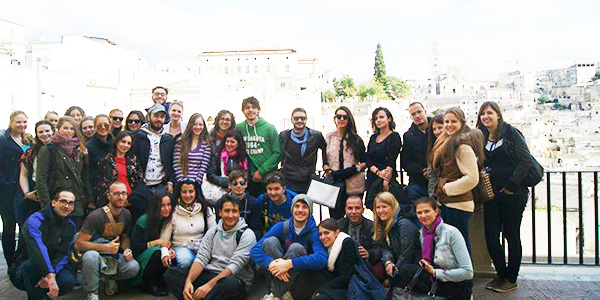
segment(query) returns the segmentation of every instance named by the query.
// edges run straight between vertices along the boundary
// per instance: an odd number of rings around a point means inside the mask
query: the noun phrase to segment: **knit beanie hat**
[[[306,203],[309,209],[310,215],[312,215],[313,211],[313,203],[311,199],[305,194],[298,194],[293,198],[291,208],[293,214],[293,208],[296,202],[298,201],[302,201]]]

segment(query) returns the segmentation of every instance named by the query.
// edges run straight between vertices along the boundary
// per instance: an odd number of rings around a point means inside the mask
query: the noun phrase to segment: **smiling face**
[[[383,221],[386,221],[390,219],[393,215],[393,207],[381,201],[377,201],[375,208],[377,216]]]
[[[220,215],[223,221],[223,229],[226,231],[231,229],[234,228],[237,223],[240,216],[240,214],[239,205],[236,205],[231,202],[225,201],[222,205],[220,211]]]
[[[308,205],[303,201],[300,200],[295,202],[293,207],[292,208],[292,215],[293,219],[297,222],[302,223],[308,220],[308,219],[310,212]]]
[[[11,133],[14,135],[19,135],[25,132],[25,131],[27,127],[27,119],[26,115],[22,114],[18,114],[13,117],[10,123]]]
[[[164,196],[161,200],[161,206],[160,211],[162,219],[163,218],[168,218],[170,215],[172,208],[171,200],[169,196]]]
[[[103,138],[107,137],[110,131],[111,125],[111,123],[109,119],[105,117],[98,117],[95,123],[96,134],[100,137]]]
[[[200,115],[195,121],[193,125],[192,132],[195,136],[200,136],[205,127],[203,118]]]
[[[59,193],[57,200],[52,200],[51,205],[57,214],[62,217],[66,217],[74,210],[76,198],[72,192],[67,191],[63,191]]]
[[[443,132],[444,128],[444,124],[443,123],[439,123],[435,122],[432,125],[433,133],[436,138],[438,138]]]
[[[340,230],[338,230],[332,231],[320,226],[318,229],[319,235],[319,239],[325,248],[331,248],[331,247],[334,243],[337,237],[340,232]]]
[[[91,138],[94,135],[95,131],[94,123],[93,120],[86,120],[81,123],[82,134],[87,138]]]
[[[109,203],[111,204],[113,208],[118,208],[116,209],[124,208],[127,202],[128,193],[125,184],[118,182],[120,183],[114,183],[110,186],[109,191],[107,194],[107,198],[109,199]]]
[[[285,191],[285,189],[280,183],[276,182],[275,183],[271,183],[267,184],[266,188],[268,197],[274,202],[279,204],[279,203],[283,202],[283,195]]]
[[[181,189],[180,196],[182,201],[187,205],[189,205],[195,202],[196,198],[196,194],[195,187],[193,184],[182,184]]]
[[[152,96],[153,102],[155,103],[164,104],[167,100],[167,93],[164,89],[160,88],[156,88]]]
[[[166,117],[166,114],[163,112],[159,112],[157,113],[152,113],[150,119],[150,126],[153,131],[159,131],[161,130],[163,125]]]
[[[462,125],[460,121],[457,117],[457,116],[451,113],[448,113],[444,115],[444,128],[445,132],[449,135],[452,135],[461,129]]]
[[[488,106],[488,107],[484,109],[480,117],[481,122],[486,128],[490,130],[494,130],[497,128],[499,121],[499,116],[497,112],[490,106]]]
[[[247,120],[252,122],[258,119],[260,111],[260,109],[254,105],[250,103],[247,103],[244,107],[243,112]]]
[[[127,154],[127,153],[130,149],[132,144],[132,138],[129,136],[125,136],[117,142],[116,148],[117,156],[121,157]]]
[[[79,109],[74,109],[68,114],[77,122],[79,122],[83,117],[83,115]]]
[[[242,196],[244,194],[248,184],[244,178],[245,177],[238,177],[229,183],[229,188],[233,193],[234,194],[238,196]]]
[[[238,144],[237,140],[233,137],[227,137],[226,141],[225,142],[225,148],[229,153],[238,149]]]
[[[306,113],[305,113],[301,111],[297,111],[293,113],[291,120],[293,124],[295,130],[299,132],[304,130],[304,128],[306,128],[307,117]]]
[[[375,123],[377,128],[380,130],[382,130],[389,127],[390,120],[384,110],[379,110],[376,115]]]
[[[42,124],[38,126],[36,130],[36,134],[39,140],[44,144],[46,144],[51,141],[53,133],[52,128],[50,125],[46,124]]]
[[[111,123],[113,129],[120,128],[122,127],[123,115],[123,113],[119,111],[114,111],[110,113]]]
[[[435,221],[435,220],[439,213],[439,210],[434,210],[434,209],[431,204],[427,203],[420,203],[415,208],[418,220],[424,227],[429,228]]]
[[[338,129],[344,128],[345,129],[348,125],[349,121],[349,117],[347,113],[343,110],[340,109],[335,112],[334,121],[335,124]]]
[[[75,135],[75,129],[71,123],[67,121],[63,122],[58,130],[58,133],[68,138],[73,138]]]
[[[224,132],[228,131],[231,127],[232,123],[232,118],[231,114],[227,113],[224,113],[219,119],[218,123],[218,127],[220,131]]]
[[[169,115],[171,119],[178,122],[181,119],[183,111],[183,107],[177,103],[172,103],[169,110]]]
[[[128,118],[126,122],[127,123],[126,125],[130,131],[136,131],[140,129],[142,124],[140,123],[142,123],[139,116],[136,114],[131,114]]]

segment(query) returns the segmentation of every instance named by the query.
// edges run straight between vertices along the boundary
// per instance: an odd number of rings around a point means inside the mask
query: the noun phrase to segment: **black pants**
[[[337,220],[343,218],[345,215],[345,208],[346,202],[348,198],[348,194],[346,193],[345,186],[343,186],[340,190],[340,194],[338,198],[336,203],[335,208],[329,208],[329,213],[331,218],[333,218]],[[361,197],[362,199],[362,194]]]
[[[471,298],[473,285],[471,279],[459,282],[447,282],[437,281],[438,285],[436,295],[437,296],[445,297],[447,299],[456,300],[463,299],[468,300]],[[404,264],[399,270],[398,276],[400,277],[400,286],[404,287],[410,283],[420,266],[413,264]],[[430,274],[423,270],[420,275],[417,283],[414,288],[415,292],[423,293],[427,294],[430,290],[432,285],[432,277]]]
[[[151,256],[143,272],[142,278],[143,282],[141,286],[149,288],[155,285],[161,287],[166,286],[163,276],[167,269],[162,265],[161,258],[161,254],[160,250],[155,250]]]
[[[528,190],[525,188],[511,195],[498,193],[495,198],[485,203],[484,210],[485,235],[487,247],[495,268],[499,277],[503,278],[513,283],[516,282],[522,259],[522,247],[520,237],[520,229],[523,213],[528,197]],[[500,233],[501,231],[508,244],[508,266],[506,263],[505,253],[500,241]]]
[[[4,255],[6,261],[8,266],[12,264],[16,249],[15,230],[16,232],[16,219],[13,205],[8,205],[0,210],[0,216],[2,220],[3,225],[2,232],[2,247]]]
[[[50,299],[47,295],[49,290],[37,287],[37,282],[43,277],[40,273],[32,260],[26,260],[16,267],[9,270],[9,278],[11,282],[17,289],[26,291],[29,299]],[[68,293],[74,288],[76,282],[75,275],[76,269],[68,264],[54,277],[59,288],[59,297]]]
[[[207,300],[234,299],[245,299],[247,291],[244,284],[235,275],[231,275],[219,280],[213,288],[204,299]],[[185,269],[175,266],[168,269],[163,276],[169,291],[178,299],[183,300],[183,290],[185,285],[185,281],[188,274],[189,269]],[[193,283],[194,290],[200,287],[218,275],[219,274],[204,270]]]

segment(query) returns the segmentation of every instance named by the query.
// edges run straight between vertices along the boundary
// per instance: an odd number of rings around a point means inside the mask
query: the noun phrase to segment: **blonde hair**
[[[378,194],[375,198],[374,203],[374,207],[376,207],[378,202],[380,202],[389,206],[392,208],[392,216],[388,220],[384,221],[375,213],[374,216],[374,232],[373,239],[376,241],[383,240],[384,236],[389,245],[389,232],[394,225],[395,221],[394,218],[399,208],[398,202],[394,196],[394,195],[389,192],[383,192]]]
[[[12,124],[17,116],[22,115],[26,118],[28,119],[27,115],[22,111],[15,111],[10,114],[8,127],[12,132]],[[24,132],[22,133],[21,134],[22,144],[32,144],[34,140],[33,139],[32,135],[29,134],[25,132]]]

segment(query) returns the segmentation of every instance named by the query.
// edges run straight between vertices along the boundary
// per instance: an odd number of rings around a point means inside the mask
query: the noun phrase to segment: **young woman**
[[[481,133],[478,129],[472,130],[466,123],[463,111],[458,108],[450,108],[444,114],[444,131],[434,144],[430,158],[433,170],[439,175],[435,194],[442,204],[441,214],[443,219],[449,224],[455,227],[462,233],[470,253],[469,220],[474,210],[474,204],[472,190],[479,182],[479,166],[483,165],[484,158]]]
[[[142,170],[135,155],[129,153],[132,142],[132,134],[126,131],[122,131],[118,133],[110,147],[109,153],[102,158],[98,163],[96,193],[96,206],[99,207],[106,205],[108,201],[105,195],[108,191],[111,184],[116,181],[122,182],[126,185],[129,196],[137,185],[143,182],[143,177]],[[135,209],[131,210],[132,218],[136,219],[144,212],[139,212]]]
[[[360,258],[356,244],[348,234],[340,231],[340,228],[336,220],[330,218],[321,222],[318,227],[319,235],[319,239],[328,252],[327,273],[325,283],[318,288],[312,299],[347,299],[347,292],[348,284],[354,272],[354,266],[360,263]]]
[[[327,174],[337,180],[345,180],[345,190],[342,191],[342,195],[338,198],[335,208],[330,209],[330,217],[337,219],[341,218],[345,215],[344,208],[348,195],[360,195],[361,199],[365,189],[365,178],[364,171],[366,167],[366,160],[365,147],[363,141],[357,133],[354,119],[350,110],[346,106],[341,106],[335,111],[334,122],[337,130],[326,135],[328,167],[324,170]]]
[[[132,135],[140,129],[143,124],[145,124],[145,117],[143,113],[139,110],[135,110],[130,112],[126,118],[125,123],[125,130],[129,131]]]
[[[54,129],[51,123],[47,120],[41,120],[35,124],[35,131],[36,135],[31,148],[25,151],[21,157],[20,166],[19,184],[24,197],[21,205],[21,209],[17,209],[17,221],[20,225],[27,217],[41,208],[39,200],[36,191],[36,179],[37,159],[38,153],[41,148],[42,147],[50,142],[54,133]]]
[[[217,115],[214,124],[214,128],[210,132],[210,136],[216,147],[218,147],[224,139],[225,134],[236,127],[235,117],[230,111],[226,110],[221,110]]]
[[[522,249],[520,237],[520,229],[523,212],[528,199],[529,192],[527,186],[523,184],[522,180],[533,165],[530,158],[530,153],[522,133],[503,120],[501,108],[496,102],[484,102],[479,111],[478,116],[477,127],[483,132],[486,169],[490,170],[492,187],[495,193],[495,198],[485,203],[484,208],[485,232],[487,247],[497,272],[496,278],[486,285],[486,288],[499,292],[507,292],[517,288],[517,279],[522,257]],[[505,253],[500,241],[500,231],[508,243],[508,266],[505,257]]]
[[[431,198],[421,198],[415,202],[415,208],[419,222],[423,225],[420,232],[421,252],[422,259],[417,264],[405,264],[399,268],[400,286],[404,287],[410,283],[420,266],[424,267],[413,290],[423,293],[429,293],[434,279],[438,285],[436,295],[447,299],[466,300],[471,299],[473,271],[471,260],[465,241],[459,231],[454,227],[443,222],[439,209],[437,201]]]
[[[94,118],[90,116],[85,116],[87,117],[82,118],[79,129],[84,137],[86,142],[87,142],[92,139],[95,133]]]
[[[161,230],[171,218],[173,214],[175,206],[170,195],[165,190],[160,190],[150,198],[148,212],[139,218],[132,230],[131,239],[131,247],[134,257],[138,262],[141,270],[131,283],[132,286],[142,283],[141,287],[148,293],[154,296],[164,296],[168,295],[165,283],[163,279],[163,275],[167,268],[162,265],[160,247],[170,248],[171,244],[169,240],[161,240],[160,237]]]
[[[89,185],[89,179],[87,151],[83,137],[77,128],[77,124],[75,120],[68,116],[60,118],[57,124],[57,130],[52,138],[51,143],[47,144],[40,149],[38,156],[38,163],[36,172],[37,184],[37,194],[40,200],[42,206],[48,204],[53,196],[54,191],[58,188],[68,188],[75,194],[76,198],[75,207],[70,216],[76,223],[79,227],[83,219],[85,208],[94,208],[92,194]]]
[[[55,130],[58,122],[59,117],[60,117],[58,113],[54,111],[48,111],[44,117],[44,119],[49,121],[52,125]]]
[[[182,121],[183,109],[183,102],[176,100],[171,103],[168,111],[170,119],[170,122],[164,125],[163,127],[166,131],[166,132],[170,134],[174,137],[178,137],[186,127],[186,123]]]
[[[430,125],[427,131],[427,154],[426,161],[430,162],[431,151],[436,140],[442,134],[444,125],[443,114],[436,114],[430,122]],[[437,197],[435,194],[437,186],[437,180],[440,174],[436,173],[429,162],[428,167],[426,176],[428,180],[428,196],[437,199]]]
[[[208,181],[224,189],[228,189],[229,182],[228,177],[230,172],[237,169],[247,173],[248,171],[248,162],[245,145],[240,132],[236,130],[231,130],[226,133],[224,137],[225,142],[220,144],[214,153],[212,153],[210,163],[206,172]]]
[[[177,139],[173,153],[173,165],[177,182],[182,182],[189,179],[197,182],[201,184],[209,164],[211,154],[210,139],[206,125],[202,115],[198,113],[194,113],[190,118],[186,128],[182,135]]]
[[[22,155],[30,146],[32,139],[26,132],[28,118],[23,111],[14,111],[10,116],[9,126],[0,136],[0,169],[0,215],[2,219],[3,226],[2,233],[2,245],[6,262],[9,267],[12,263],[15,252],[15,234],[16,226],[15,203],[16,199],[19,194],[19,177],[20,171],[19,162]]]
[[[397,285],[398,278],[395,275],[396,271],[404,264],[417,263],[420,257],[420,251],[418,236],[418,229],[408,217],[414,215],[413,210],[408,210],[400,209],[397,201],[391,193],[387,192],[382,192],[375,197],[374,205],[375,209],[374,220],[374,234],[373,239],[382,245],[382,259],[386,272],[392,285]]]
[[[206,201],[200,195],[201,192],[200,187],[195,181],[187,180],[179,184],[176,193],[178,196],[176,209],[171,219],[164,227],[161,232],[160,239],[170,241],[173,248],[169,250],[165,247],[161,247],[161,259],[163,266],[168,267],[172,265],[177,265],[183,269],[190,267],[193,262],[201,241],[206,231],[216,225],[216,217]]]
[[[94,125],[96,132],[92,138],[85,144],[88,150],[89,164],[89,171],[90,183],[93,188],[98,186],[97,178],[98,162],[109,153],[113,138],[111,131],[111,120],[107,115],[101,114],[95,117],[94,121]],[[104,195],[94,195],[97,197],[104,197]]]
[[[366,186],[368,191],[372,183],[378,178],[383,179],[383,190],[388,191],[390,182],[394,180],[397,184],[397,159],[402,147],[402,143],[400,135],[394,131],[395,127],[395,123],[392,114],[387,108],[380,107],[373,110],[371,122],[374,134],[370,138],[367,149],[366,158],[366,164],[368,168]],[[372,209],[374,203],[365,203],[367,208]]]
[[[86,115],[84,111],[81,107],[77,106],[72,106],[68,108],[65,113],[65,116],[69,116],[73,118],[76,122],[78,125],[79,123],[83,117],[87,116]]]

